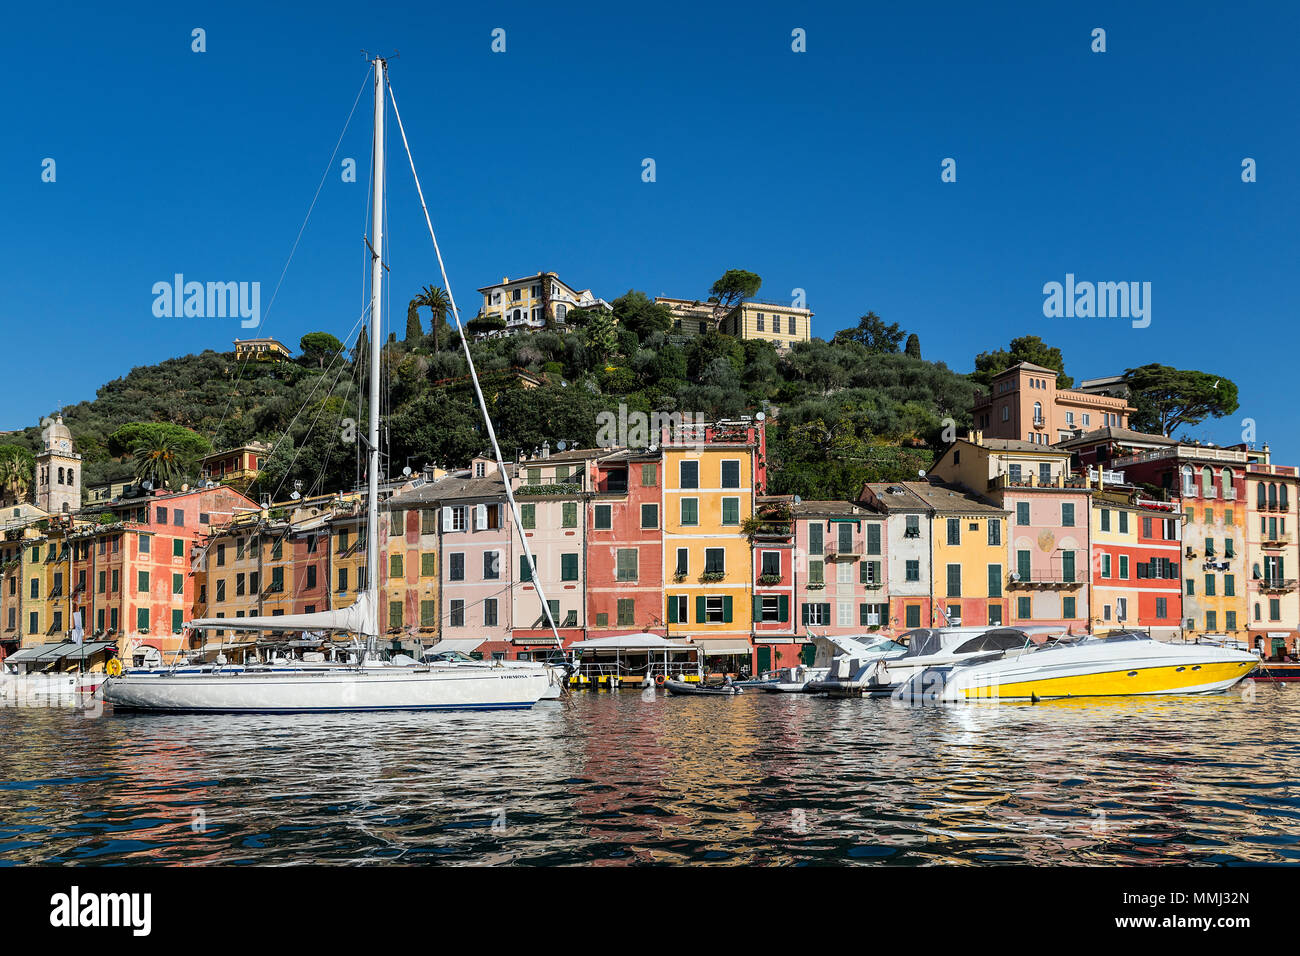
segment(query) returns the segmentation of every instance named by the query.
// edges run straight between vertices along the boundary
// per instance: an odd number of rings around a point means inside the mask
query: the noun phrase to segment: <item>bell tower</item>
[[[35,457],[36,485],[35,505],[48,513],[68,513],[81,510],[81,456],[73,450],[71,433],[59,415],[44,431],[42,451]]]

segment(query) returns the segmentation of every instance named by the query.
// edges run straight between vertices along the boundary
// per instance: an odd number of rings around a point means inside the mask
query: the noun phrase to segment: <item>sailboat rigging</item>
[[[531,661],[452,661],[413,666],[376,659],[379,630],[379,549],[380,389],[383,303],[385,187],[385,94],[389,92],[386,59],[376,56],[374,63],[374,140],[372,233],[370,239],[371,273],[367,458],[366,582],[355,603],[347,608],[292,615],[196,619],[185,626],[192,630],[304,630],[358,634],[365,638],[366,652],[351,666],[217,666],[136,671],[109,678],[104,685],[104,698],[120,708],[149,711],[246,712],[306,712],[451,709],[525,709],[552,692],[561,678],[559,669]],[[468,349],[467,340],[452,298],[452,307],[487,430],[503,476],[517,528],[523,526]],[[560,639],[540,586],[538,591],[558,647]],[[432,237],[433,231],[417,176],[416,183]],[[434,246],[446,283],[446,271],[434,236]],[[530,565],[534,562],[526,539],[523,545]]]

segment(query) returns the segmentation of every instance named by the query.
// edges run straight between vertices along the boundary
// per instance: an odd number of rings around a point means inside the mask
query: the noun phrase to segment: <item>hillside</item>
[[[699,337],[678,337],[638,292],[615,302],[619,325],[593,314],[573,316],[582,327],[568,332],[548,331],[475,343],[472,348],[505,455],[562,439],[588,447],[596,443],[598,412],[619,409],[700,414],[713,418],[768,411],[772,492],[815,497],[855,496],[863,481],[911,478],[928,465],[946,416],[964,426],[977,387],[968,377],[919,357],[919,350],[877,351],[856,340],[802,342],[782,356],[766,341],[741,341],[715,331]],[[365,385],[348,352],[275,364],[236,364],[233,353],[208,351],[138,368],[100,388],[95,399],[63,410],[84,460],[83,486],[132,475],[132,459],[110,454],[108,436],[130,422],[168,422],[192,429],[219,449],[256,439],[278,444],[257,489],[280,493],[292,479],[302,479],[307,493],[351,486],[359,476],[355,431],[366,421],[356,402]],[[402,341],[391,336],[382,353],[388,397],[386,447],[390,474],[428,462],[459,465],[486,447],[463,357],[442,325],[436,338],[417,320]],[[39,426],[32,426],[8,441],[35,451],[39,444]],[[521,369],[542,380],[540,387],[526,388],[519,378]]]

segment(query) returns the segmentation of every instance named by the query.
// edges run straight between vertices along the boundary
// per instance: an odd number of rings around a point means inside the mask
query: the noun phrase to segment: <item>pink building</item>
[[[887,627],[890,623],[886,582],[885,516],[863,505],[844,501],[804,501],[792,505],[796,547],[795,592],[797,633],[806,639],[823,634],[860,634]]]
[[[972,413],[976,427],[990,438],[1015,439],[1038,445],[1051,445],[1075,436],[1079,431],[1088,432],[1102,428],[1127,428],[1133,409],[1124,398],[1105,394],[1057,388],[1055,370],[1023,362],[998,373],[992,380],[990,393],[977,396]]]

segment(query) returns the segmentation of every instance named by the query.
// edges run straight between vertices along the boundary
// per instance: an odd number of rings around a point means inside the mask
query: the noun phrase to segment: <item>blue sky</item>
[[[261,282],[265,332],[291,343],[315,328],[346,334],[361,308],[369,125],[367,92],[339,152],[358,159],[359,183],[342,183],[337,159],[273,307],[267,303],[367,68],[359,50],[400,51],[390,70],[462,311],[474,314],[477,286],[547,268],[609,300],[633,287],[653,295],[700,296],[725,268],[750,268],[765,279],[759,297],[781,299],[805,288],[817,335],[826,338],[870,309],[920,335],[924,355],[968,372],[976,353],[1033,333],[1062,348],[1076,380],[1153,362],[1223,373],[1241,386],[1241,411],[1200,431],[1222,444],[1241,440],[1241,418],[1253,417],[1279,462],[1300,462],[1291,398],[1297,360],[1297,75],[1294,47],[1300,8],[1280,3],[862,4],[751,3],[364,5],[323,2],[284,13],[267,4],[26,5],[6,11],[1,47],[11,80],[0,152],[0,289],[12,373],[4,378],[0,427],[22,427],[136,366],[249,337],[235,319],[155,319],[151,287],[178,272],[193,280]],[[1086,280],[1151,282],[1152,325],[1136,330],[1124,319],[1045,319],[1042,286],[1069,273]],[[408,172],[395,155],[389,201],[393,302],[438,279]],[[940,182],[940,161],[957,160],[957,183]],[[1242,158],[1257,160],[1258,182],[1241,182]],[[1093,28],[1106,29],[1107,53],[1090,52]],[[192,28],[206,29],[207,53],[191,52]],[[491,52],[491,30],[506,29],[506,53]],[[792,29],[806,30],[807,53],[791,52]],[[44,158],[56,160],[56,183],[40,181]],[[643,158],[655,159],[657,182],[641,181]]]

